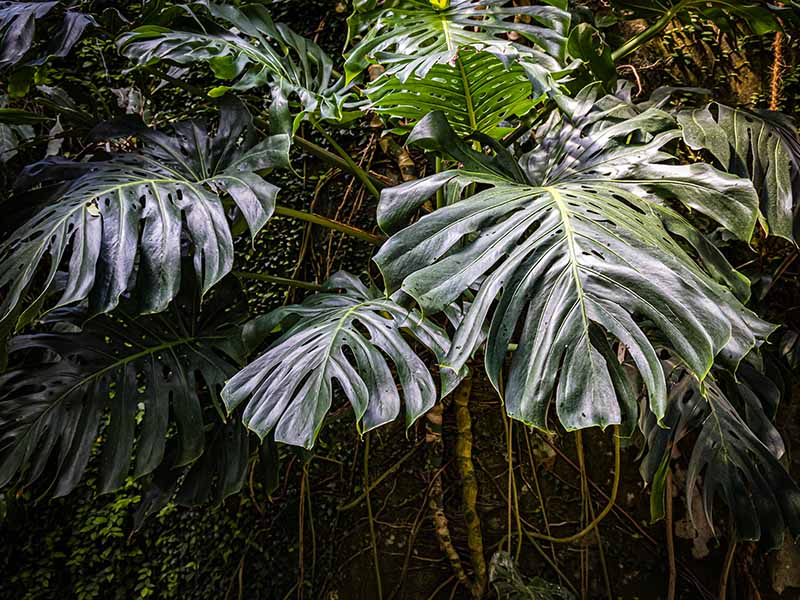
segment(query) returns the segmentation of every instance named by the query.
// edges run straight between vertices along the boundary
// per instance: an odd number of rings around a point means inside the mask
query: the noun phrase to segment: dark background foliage
[[[143,485],[130,480],[120,491],[95,497],[97,477],[92,475],[68,498],[41,499],[29,492],[0,496],[0,598],[261,598],[278,600],[296,594],[299,580],[310,598],[373,598],[368,528],[363,503],[344,511],[336,508],[361,492],[361,444],[348,416],[334,415],[318,441],[314,456],[283,449],[278,472],[265,470],[265,457],[254,457],[245,490],[216,506],[189,508],[171,504],[140,525],[135,518],[143,499]],[[659,85],[700,85],[711,88],[722,102],[764,107],[769,99],[769,74],[774,58],[770,37],[741,37],[734,46],[709,24],[696,19],[671,30],[631,57],[620,73],[638,77],[641,99]],[[105,119],[119,115],[126,102],[144,102],[157,123],[198,116],[206,110],[204,98],[192,93],[192,85],[209,86],[210,74],[199,67],[182,77],[183,86],[152,90],[152,78],[145,72],[124,72],[127,64],[116,52],[111,35],[84,38],[69,57],[52,62],[35,84],[62,87],[76,102],[76,117],[57,134],[65,154],[80,157],[85,151],[78,134],[95,115]],[[421,451],[411,456],[373,494],[386,590],[398,589],[400,598],[428,598],[450,575],[425,518],[424,456]],[[237,268],[319,282],[342,267],[358,274],[369,270],[369,249],[352,239],[280,217],[252,245],[246,235],[237,241]],[[649,512],[639,475],[632,461],[623,476],[620,504],[631,520],[617,513],[603,528],[607,568],[620,598],[655,598],[666,574],[662,526],[648,526]],[[288,206],[301,206],[312,196],[314,211],[368,228],[374,202],[347,177],[294,148],[294,165],[305,178],[283,172],[281,201]],[[506,532],[503,425],[496,395],[480,388],[473,421],[486,546],[493,550]],[[300,34],[316,39],[333,56],[344,47],[348,6],[334,0],[287,0],[270,6],[276,21],[286,21]],[[577,473],[536,436],[528,447],[524,436],[515,450],[521,458],[532,454],[553,464],[540,478],[551,523],[572,522],[580,494]],[[695,598],[699,586],[714,590],[725,550],[710,539],[710,556],[695,562],[693,553],[704,553],[696,538],[679,541],[682,598]],[[800,330],[800,277],[796,263],[765,298],[767,316]],[[375,433],[369,464],[373,479],[393,468],[425,433],[419,428],[410,432],[411,444],[394,444],[392,440],[403,439],[402,426],[396,424]],[[352,155],[397,179],[396,161],[377,146],[377,132],[357,127],[343,137]],[[782,110],[800,117],[800,41],[794,36],[783,49]],[[252,280],[246,290],[252,312],[261,312],[300,297],[299,292]],[[771,595],[771,563],[748,548],[739,562],[740,582],[755,580],[764,598]],[[601,437],[589,435],[591,472],[600,488],[609,489],[611,449]],[[799,459],[798,394],[780,407],[777,421],[795,459]],[[8,189],[21,165],[40,159],[48,140],[26,145],[0,172],[0,187]],[[759,272],[775,273],[791,250],[785,242],[772,238],[759,251]],[[96,1],[84,3],[111,34],[119,24],[113,10],[138,11],[138,4]],[[520,468],[520,509],[542,521],[529,462]],[[520,570],[557,579],[533,547],[525,547]],[[610,39],[624,40],[636,32],[639,22],[610,25]],[[2,229],[8,228],[25,207],[4,201]],[[465,543],[462,516],[453,511],[450,520],[456,546]],[[577,555],[560,549],[558,562],[567,573],[577,571]],[[452,474],[445,480],[445,497],[458,507],[457,481]],[[600,2],[580,4],[588,19],[604,7]],[[599,565],[592,564],[593,589],[602,590]],[[445,416],[444,438],[452,437],[455,427],[452,415]],[[792,463],[793,474],[800,477],[800,463]],[[303,134],[324,145],[310,129]],[[561,448],[572,451],[565,437]]]

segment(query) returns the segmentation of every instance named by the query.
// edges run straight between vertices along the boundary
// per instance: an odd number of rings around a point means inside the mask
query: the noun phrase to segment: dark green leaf
[[[570,33],[567,48],[569,55],[587,63],[590,70],[599,80],[607,84],[613,83],[617,77],[616,67],[612,58],[610,49],[599,31],[587,23],[580,23]]]
[[[273,429],[275,441],[311,448],[331,406],[334,378],[354,408],[356,421],[365,432],[395,419],[400,411],[400,396],[387,357],[392,361],[404,393],[407,428],[436,402],[436,388],[426,364],[402,336],[405,331],[433,352],[440,361],[449,350],[449,341],[444,331],[414,311],[402,307],[376,290],[367,288],[353,276],[340,272],[327,281],[327,287],[343,289],[344,293],[325,292],[312,295],[301,304],[283,307],[255,320],[247,327],[261,331],[264,337],[279,326],[283,334],[268,350],[229,381],[221,395],[230,411],[248,399],[244,412],[244,424],[262,438]],[[253,331],[246,331],[247,339],[254,339]]]
[[[617,7],[632,11],[634,15],[650,22],[670,11],[681,19],[692,15],[698,15],[712,22],[721,30],[731,33],[741,30],[761,35],[780,30],[781,26],[777,18],[780,9],[777,5],[766,2],[744,2],[724,0],[664,0],[657,2],[650,2],[638,0],[613,0],[612,4]],[[791,9],[781,11],[786,15],[791,15]]]
[[[255,171],[286,164],[289,134],[274,135],[255,145],[250,135],[250,117],[239,104],[225,104],[215,137],[201,123],[179,123],[172,137],[149,129],[137,132],[144,142],[143,152],[117,155],[104,162],[78,163],[54,159],[30,166],[26,177],[39,183],[49,180],[63,184],[41,195],[48,204],[0,246],[0,288],[4,294],[0,309],[0,329],[8,330],[34,320],[46,296],[55,290],[56,272],[68,258],[69,276],[57,307],[88,298],[92,313],[108,312],[116,306],[122,292],[137,288],[143,313],[163,311],[178,291],[180,278],[181,238],[185,231],[193,249],[194,267],[204,293],[230,271],[233,258],[233,242],[221,196],[228,193],[246,220],[254,236],[272,215],[277,188],[263,180]]]
[[[27,56],[34,45],[37,22],[47,17],[60,2],[56,1],[32,2],[1,1],[0,6],[0,70],[18,64]],[[65,10],[60,30],[51,37],[46,54],[26,64],[39,65],[43,64],[51,57],[65,57],[89,26],[96,24],[93,17],[74,10]]]
[[[45,474],[52,478],[55,496],[68,494],[79,482],[98,442],[102,492],[118,488],[130,474],[138,478],[151,473],[167,459],[169,470],[190,465],[203,454],[205,443],[204,423],[212,423],[214,428],[224,428],[219,405],[216,409],[211,400],[244,359],[240,324],[246,315],[244,298],[231,279],[213,291],[201,308],[196,299],[197,289],[188,284],[166,313],[137,318],[130,303],[123,303],[115,313],[85,321],[85,312],[80,309],[63,309],[51,315],[62,322],[50,332],[19,336],[12,339],[9,350],[16,365],[0,377],[0,486],[6,485],[16,476],[28,486]],[[234,460],[247,460],[246,433],[243,448],[229,450],[228,472],[217,473],[223,489],[233,486],[225,480],[242,471],[234,467]],[[70,331],[64,331],[64,321],[74,323]],[[218,454],[220,450],[212,445],[211,451]]]
[[[713,509],[715,499],[719,497],[731,511],[736,538],[746,540],[763,540],[771,548],[781,546],[785,528],[796,536],[800,531],[800,491],[778,460],[783,453],[782,440],[764,412],[761,398],[771,395],[775,385],[766,385],[763,377],[730,384],[727,395],[713,378],[708,378],[701,384],[683,368],[667,363],[670,382],[669,411],[662,421],[667,428],[657,425],[654,415],[647,415],[643,422],[643,432],[647,440],[647,450],[641,468],[643,476],[650,481],[676,444],[692,430],[699,429],[699,436],[691,452],[687,481],[687,506],[692,506],[692,498],[698,488],[701,492],[705,520],[714,528]]]
[[[123,54],[140,66],[162,60],[182,65],[204,62],[208,63],[218,78],[234,81],[230,89],[243,90],[264,86],[271,88],[274,102],[282,105],[292,93],[299,98],[303,113],[318,113],[322,118],[338,120],[342,117],[342,103],[347,94],[342,78],[334,78],[332,60],[315,43],[295,33],[284,24],[274,23],[264,6],[255,4],[238,7],[201,1],[186,7],[187,11],[202,8],[211,16],[225,22],[225,26],[217,26],[205,18],[206,28],[201,31],[182,31],[156,26],[142,26],[120,37],[119,46]],[[194,21],[203,22],[202,15],[196,14]]]
[[[523,115],[533,107],[535,102],[531,97],[531,85],[522,67],[516,63],[506,66],[489,52],[476,52],[469,47],[460,51],[455,60],[455,65],[436,63],[424,77],[411,77],[404,82],[394,76],[379,78],[367,92],[376,111],[387,116],[406,121],[413,125],[430,112],[436,110],[442,110],[450,124],[459,135],[466,136],[479,132],[495,137],[500,137],[508,130],[500,125],[507,118]]]
[[[760,199],[762,225],[771,233],[792,240],[797,225],[795,214],[800,194],[800,141],[795,123],[788,117],[779,113],[764,111],[753,112],[716,103],[697,109],[687,109],[678,113],[677,118],[682,127],[684,140],[693,149],[707,149],[727,171],[752,179]]]
[[[373,60],[387,67],[387,74],[396,76],[402,82],[413,76],[424,78],[435,64],[453,64],[460,50],[467,47],[490,52],[506,63],[518,57],[535,72],[541,70],[552,72],[561,70],[570,18],[569,13],[559,6],[562,2],[548,2],[542,6],[514,6],[505,0],[453,0],[441,10],[428,0],[403,0],[388,3],[371,11],[354,13],[349,20],[351,39],[369,27],[361,40],[348,56],[345,66],[348,80],[356,76]],[[533,44],[528,46],[512,42],[502,37],[513,31]]]
[[[490,187],[426,216],[389,239],[375,257],[390,291],[400,287],[416,299],[426,313],[441,310],[471,286],[480,288],[456,334],[445,365],[459,372],[478,347],[482,323],[491,322],[486,349],[486,370],[497,388],[509,344],[517,340],[505,389],[505,403],[510,416],[547,429],[547,408],[553,393],[560,422],[569,429],[630,422],[630,393],[612,363],[612,353],[603,350],[604,336],[592,338],[594,325],[626,346],[644,379],[654,413],[664,415],[667,389],[645,320],[660,330],[699,378],[705,377],[718,354],[733,366],[774,329],[747,310],[721,282],[745,286],[741,278],[683,218],[662,203],[672,197],[717,219],[747,239],[756,220],[756,197],[748,182],[703,165],[677,166],[662,147],[680,135],[671,116],[655,108],[624,120],[607,120],[593,108],[595,100],[590,93],[571,104],[572,118],[555,116],[536,133],[537,146],[518,160],[528,182],[523,183],[484,168],[479,176],[464,171],[432,176],[432,185],[416,181],[382,193],[403,215],[450,180],[460,190],[470,178]],[[686,252],[672,235],[685,239],[701,254],[713,258],[712,267],[706,272]],[[444,121],[427,130],[426,138],[453,138]],[[385,205],[379,212],[384,222],[398,222]],[[400,201],[407,189],[414,200]]]

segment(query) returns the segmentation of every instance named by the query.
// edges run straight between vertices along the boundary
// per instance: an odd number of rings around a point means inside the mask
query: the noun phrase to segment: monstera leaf
[[[28,55],[35,42],[36,23],[50,14],[61,3],[57,1],[33,2],[0,1],[0,69],[18,64]],[[65,57],[80,38],[87,27],[96,23],[92,17],[73,10],[65,10],[63,17],[63,22],[59,30],[50,41],[46,55],[28,63],[34,65],[43,63],[50,57]]]
[[[647,415],[641,426],[648,444],[641,468],[643,476],[657,488],[657,480],[663,477],[673,447],[692,430],[699,430],[699,435],[690,455],[687,482],[687,504],[691,511],[693,494],[700,488],[705,519],[714,530],[713,507],[718,496],[731,511],[737,539],[763,540],[771,547],[780,547],[786,528],[795,536],[800,530],[800,490],[778,460],[785,451],[782,440],[770,419],[770,409],[777,393],[776,386],[752,367],[739,374],[740,380],[736,381],[719,369],[702,384],[682,367],[668,361],[665,366],[670,382],[669,411],[663,421],[667,428],[658,425],[653,415]]]
[[[798,201],[800,197],[800,141],[795,123],[788,117],[780,113],[764,111],[753,112],[716,103],[699,108],[683,110],[676,115],[682,127],[685,142],[694,149],[707,149],[728,172],[752,179],[760,198],[762,224],[770,233],[792,240],[797,221]]]
[[[226,379],[235,373],[244,358],[240,324],[246,317],[244,297],[232,277],[212,291],[202,305],[197,300],[197,291],[190,278],[168,310],[158,315],[136,317],[130,302],[125,302],[113,313],[85,321],[85,310],[71,307],[52,313],[59,322],[48,332],[13,337],[10,346],[13,366],[0,377],[0,487],[7,485],[17,476],[20,484],[29,485],[46,475],[53,483],[55,496],[67,494],[79,483],[96,448],[99,455],[100,489],[107,492],[119,487],[129,475],[139,477],[150,474],[160,465],[179,476],[204,453],[207,425],[212,446],[220,436],[224,441],[231,471],[218,480],[225,496],[239,487],[243,474],[241,453],[247,463],[247,433],[239,423],[226,424],[222,407],[215,399]],[[206,457],[219,459],[222,451],[215,447],[216,456]]]
[[[353,275],[340,272],[327,281],[326,287],[343,289],[343,293],[327,292],[312,295],[301,304],[283,307],[253,322],[245,333],[252,338],[254,332],[268,333],[278,326],[283,334],[264,353],[229,381],[222,393],[227,409],[232,410],[249,398],[243,414],[246,426],[263,438],[270,431],[275,430],[275,440],[308,448],[312,446],[331,404],[334,378],[354,408],[356,420],[364,432],[396,419],[400,411],[400,397],[387,357],[391,360],[403,390],[407,427],[434,405],[437,396],[435,384],[424,361],[401,335],[407,333],[431,351],[440,361],[449,350],[449,341],[444,331],[414,311],[402,307],[375,289],[368,289]]]
[[[319,113],[323,119],[341,119],[342,102],[347,94],[343,80],[334,78],[332,62],[328,55],[313,42],[296,34],[284,24],[275,24],[263,5],[251,4],[241,8],[203,1],[193,3],[185,9],[191,13],[195,21],[205,23],[202,31],[179,31],[157,26],[145,26],[135,29],[121,38],[119,44],[122,53],[137,64],[142,65],[162,60],[182,65],[200,62],[208,63],[218,78],[231,81],[231,89],[248,90],[256,87],[267,86],[272,90],[273,104],[284,105],[292,93],[299,98],[303,113]],[[200,14],[194,14],[192,9],[203,9],[211,16],[224,22],[224,27],[202,19]]]
[[[506,0],[454,0],[450,2],[434,2],[427,0],[393,0],[375,9],[375,1],[349,18],[350,38],[354,37],[369,25],[368,31],[349,55],[345,67],[348,80],[358,74],[373,60],[386,67],[388,75],[393,75],[403,82],[413,76],[424,78],[435,64],[453,64],[461,49],[467,47],[492,53],[505,62],[520,56],[525,57],[523,63],[531,65],[533,70],[557,71],[561,69],[570,19],[566,2],[561,0],[547,0],[538,6],[513,6]],[[503,37],[512,32],[532,42],[532,47],[514,43]]]
[[[497,389],[510,342],[518,340],[503,391],[508,414],[530,424],[546,429],[548,404],[554,392],[559,421],[568,429],[625,422],[629,429],[635,421],[636,403],[609,344],[608,335],[625,345],[646,383],[653,413],[664,416],[667,386],[647,329],[660,330],[698,378],[706,376],[716,356],[733,366],[774,329],[744,307],[726,285],[747,296],[747,284],[701,234],[663,202],[675,199],[718,220],[745,239],[750,239],[757,215],[757,199],[749,182],[703,165],[678,166],[662,147],[680,135],[672,117],[654,107],[628,119],[607,121],[592,108],[597,100],[588,92],[569,104],[570,115],[556,113],[536,134],[539,144],[514,163],[510,156],[499,153],[491,163],[486,155],[456,144],[456,137],[441,114],[433,113],[421,122],[409,138],[428,148],[456,152],[467,170],[445,172],[383,191],[379,215],[382,225],[394,227],[442,185],[458,191],[471,182],[481,183],[485,189],[425,216],[392,236],[374,257],[391,292],[400,287],[420,304],[426,313],[438,311],[476,282],[480,288],[455,335],[445,366],[459,371],[476,349],[482,323],[490,322],[485,358],[487,373]],[[683,249],[682,242],[693,248],[703,267]]]
[[[499,124],[509,117],[525,115],[536,103],[531,97],[531,85],[522,67],[515,63],[508,67],[489,52],[476,52],[469,48],[459,52],[455,59],[455,65],[443,64],[434,65],[424,78],[412,77],[403,82],[396,77],[381,77],[368,92],[373,108],[377,112],[390,117],[405,120],[412,126],[431,111],[441,110],[455,131],[463,137],[477,132],[500,138],[506,130]]]
[[[177,293],[180,280],[181,244],[184,231],[193,250],[194,268],[204,293],[231,270],[233,242],[221,196],[228,193],[246,220],[254,236],[272,215],[277,188],[263,180],[255,171],[286,164],[289,136],[281,133],[254,144],[250,134],[251,116],[237,103],[225,103],[216,135],[211,136],[202,123],[184,123],[176,126],[173,137],[149,129],[137,132],[144,144],[141,152],[116,155],[106,161],[75,163],[58,159],[29,166],[27,177],[37,182],[52,180],[63,185],[44,188],[41,195],[45,205],[30,220],[0,245],[0,330],[10,330],[34,319],[47,295],[56,290],[56,275],[63,262],[69,265],[67,281],[57,307],[88,298],[91,313],[109,312],[116,306],[122,293],[134,287],[138,290],[142,312],[157,312],[164,310]]]

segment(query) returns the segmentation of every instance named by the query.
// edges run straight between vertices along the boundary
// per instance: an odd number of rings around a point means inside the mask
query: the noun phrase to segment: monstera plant
[[[162,75],[168,68],[210,69],[219,84],[201,90],[215,99],[216,118],[152,127],[131,118],[95,129],[93,150],[79,160],[53,156],[27,167],[16,184],[30,214],[0,244],[0,333],[6,370],[0,377],[0,485],[41,485],[58,496],[72,491],[96,454],[102,491],[117,489],[128,476],[147,478],[157,491],[146,509],[153,511],[175,493],[184,501],[220,499],[241,488],[250,450],[264,440],[312,449],[334,403],[349,402],[360,434],[404,416],[406,429],[482,372],[498,393],[507,416],[542,431],[613,427],[618,437],[644,439],[642,475],[662,495],[674,447],[690,431],[697,431],[685,486],[690,499],[700,492],[706,518],[713,528],[715,502],[728,506],[734,538],[781,544],[785,530],[800,535],[800,491],[780,462],[785,447],[772,422],[780,395],[762,355],[776,326],[759,317],[748,278],[731,266],[720,239],[744,249],[769,235],[795,240],[800,189],[800,141],[795,124],[785,115],[741,109],[660,89],[646,102],[633,102],[627,82],[614,82],[613,63],[656,34],[646,32],[613,53],[591,41],[600,32],[573,22],[566,0],[514,4],[503,0],[375,0],[358,2],[349,21],[351,47],[338,63],[313,42],[272,19],[263,4],[240,6],[201,1],[170,7],[119,36],[116,47],[131,67]],[[374,245],[375,279],[338,272],[300,301],[250,319],[233,271],[235,239],[247,229],[255,238],[278,213],[348,233]],[[314,145],[297,134],[304,121],[321,132],[333,150],[313,149],[355,177],[378,201],[373,233],[280,204],[280,189],[268,180],[274,170],[289,167],[292,144]],[[391,134],[429,159],[428,175],[391,187],[354,161],[336,140],[336,131],[366,114],[380,115]],[[778,31],[791,9],[683,0],[659,6],[658,26],[689,12],[744,20],[755,33]],[[34,26],[57,2],[2,4],[4,62],[27,54]],[[87,24],[67,10],[64,38],[50,54],[63,55]],[[619,10],[651,14],[655,5],[619,2]]]

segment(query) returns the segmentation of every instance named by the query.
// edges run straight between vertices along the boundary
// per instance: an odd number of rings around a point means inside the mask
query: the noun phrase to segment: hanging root
[[[457,427],[456,454],[456,461],[462,485],[463,507],[467,530],[467,535],[474,575],[474,581],[470,587],[473,598],[481,598],[485,590],[487,581],[487,571],[485,561],[480,519],[477,512],[476,505],[478,490],[477,481],[472,460],[472,445],[471,418],[469,408],[469,402],[471,390],[471,378],[467,377],[458,388],[454,397]]]
[[[436,536],[440,547],[450,563],[456,577],[465,587],[469,587],[469,580],[463,568],[460,557],[451,540],[448,522],[444,509],[444,497],[441,479],[441,470],[443,450],[442,433],[442,419],[443,407],[442,403],[437,403],[426,415],[426,440],[429,450],[429,469],[433,474],[433,478],[428,505],[430,509]]]
[[[781,88],[781,78],[783,63],[783,31],[776,31],[772,47],[773,53],[773,60],[770,93],[770,102],[769,109],[772,111],[779,111],[781,100],[780,96]],[[778,2],[777,5],[782,7],[782,3]]]
[[[780,95],[781,89],[781,84],[780,82],[782,70],[783,32],[779,31],[775,33],[773,45],[773,54],[774,56],[772,68],[772,74],[770,90],[770,102],[769,109],[773,111],[779,110],[781,101]]]
[[[619,425],[613,425],[614,454],[615,461],[614,468],[614,476],[611,494],[607,505],[589,524],[580,531],[572,535],[564,537],[555,537],[534,532],[530,534],[534,538],[546,541],[558,543],[570,543],[579,540],[589,533],[608,515],[615,505],[620,483],[620,448]]]

